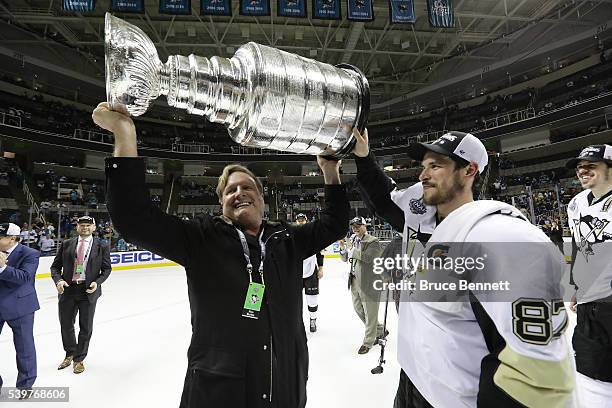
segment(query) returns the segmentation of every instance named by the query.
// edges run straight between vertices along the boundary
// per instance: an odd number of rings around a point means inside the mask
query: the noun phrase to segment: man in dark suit
[[[59,295],[59,315],[63,346],[66,353],[65,358],[57,369],[63,369],[73,363],[73,370],[75,374],[80,374],[85,370],[83,362],[86,356],[93,328],[94,314],[97,300],[101,295],[101,285],[109,276],[111,272],[110,249],[108,245],[101,243],[99,239],[92,236],[96,228],[94,218],[84,215],[77,220],[77,228],[78,236],[67,240],[63,241],[51,266],[51,273]],[[77,311],[79,315],[79,335],[77,344],[74,327]]]
[[[40,308],[36,294],[34,282],[39,260],[39,255],[37,251],[20,244],[20,228],[12,223],[0,224],[0,334],[5,322],[12,329],[15,348],[18,372],[16,387],[21,390],[31,390],[37,376],[36,352],[33,334],[34,318],[34,312]],[[21,399],[29,397],[32,393],[26,393]],[[0,390],[3,382],[0,376]]]

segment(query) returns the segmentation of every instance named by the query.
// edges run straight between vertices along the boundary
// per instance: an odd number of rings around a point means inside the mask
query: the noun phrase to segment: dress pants
[[[576,367],[578,372],[595,380],[612,383],[612,298],[607,298],[599,301],[580,304],[577,305],[577,324],[574,330],[572,342],[575,353]]]
[[[37,377],[37,369],[36,352],[33,333],[34,319],[34,312],[16,319],[7,321],[6,322],[13,332],[13,337],[16,354],[16,360],[18,372],[16,387],[19,389],[31,389]],[[0,334],[2,331],[5,321],[0,318]],[[0,376],[0,389],[2,386],[3,382]],[[3,363],[2,367],[7,367]]]
[[[358,316],[365,326],[365,332],[362,344],[368,347],[373,347],[375,341],[377,336],[382,336],[383,332],[383,325],[378,322],[379,301],[366,294],[362,288],[361,283],[358,277],[356,277],[351,280],[350,287],[354,309]]]
[[[88,294],[84,291],[87,289],[85,283],[81,284],[72,284],[66,288],[63,295],[60,295],[58,307],[63,346],[66,353],[66,358],[72,356],[75,362],[80,362],[84,360],[87,354],[89,344],[93,329],[94,316],[97,300],[90,301]],[[76,320],[77,312],[79,317],[79,327],[78,344],[75,335],[75,330],[74,325]]]

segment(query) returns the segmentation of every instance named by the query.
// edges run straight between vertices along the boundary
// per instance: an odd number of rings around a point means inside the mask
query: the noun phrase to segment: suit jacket
[[[39,262],[39,252],[21,244],[17,244],[16,248],[12,251],[7,260],[7,267],[0,275],[0,319],[7,321],[16,319],[34,312],[40,308],[35,288],[35,277]]]
[[[112,270],[110,256],[110,247],[101,243],[98,238],[93,238],[92,246],[87,260],[86,273],[86,286],[89,287],[94,280],[97,284],[97,290],[93,293],[88,295],[90,301],[96,301],[101,295],[101,285],[109,276]],[[74,271],[76,258],[76,252],[79,236],[62,241],[51,267],[51,272],[52,278],[56,285],[61,279],[71,284]],[[60,299],[63,295],[59,295]]]
[[[354,276],[356,277],[356,283],[364,294],[370,299],[377,300],[381,294],[374,289],[374,281],[382,277],[374,273],[374,259],[381,256],[382,252],[382,248],[378,239],[370,234],[366,233],[362,239],[360,244],[356,249],[354,246],[350,259],[352,259]],[[340,254],[343,261],[349,261],[348,253],[346,252]]]

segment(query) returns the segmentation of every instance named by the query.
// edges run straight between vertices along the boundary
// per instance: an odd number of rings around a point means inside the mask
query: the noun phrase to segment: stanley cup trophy
[[[366,78],[357,68],[344,64],[333,66],[273,48],[250,42],[239,48],[232,58],[171,55],[165,64],[160,61],[154,45],[141,29],[107,13],[105,23],[105,51],[107,100],[113,110],[127,110],[131,116],[139,116],[146,112],[151,102],[164,94],[169,105],[223,124],[228,128],[231,138],[240,145],[298,153],[342,157],[350,153],[355,142],[352,131],[355,126],[362,132],[369,112],[369,86]]]

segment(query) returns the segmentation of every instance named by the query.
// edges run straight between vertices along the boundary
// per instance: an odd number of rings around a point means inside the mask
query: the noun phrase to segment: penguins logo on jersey
[[[594,255],[593,244],[603,242],[612,237],[611,237],[604,233],[604,230],[610,222],[609,220],[601,219],[590,215],[586,215],[574,220],[575,239],[578,244],[579,251],[584,255],[587,262],[590,255]]]

